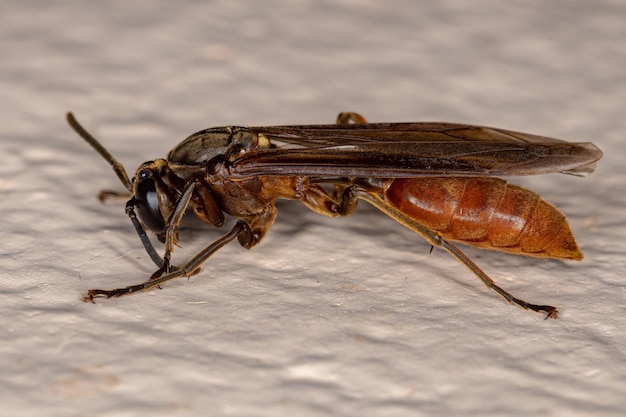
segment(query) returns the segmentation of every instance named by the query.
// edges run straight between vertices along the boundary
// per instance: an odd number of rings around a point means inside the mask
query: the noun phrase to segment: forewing
[[[485,127],[445,123],[372,123],[368,124],[260,127],[249,128],[254,132],[266,136],[273,146],[269,149],[247,152],[234,162],[231,172],[234,177],[246,177],[264,175],[295,175],[327,178],[348,177],[390,178],[395,177],[416,177],[429,175],[446,176],[485,176],[530,175],[558,172],[583,176],[593,171],[603,153],[592,143],[572,143],[556,139]]]

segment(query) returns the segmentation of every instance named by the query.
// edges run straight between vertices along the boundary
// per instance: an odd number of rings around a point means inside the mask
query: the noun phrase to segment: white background
[[[626,331],[624,285],[626,223],[624,165],[626,118],[626,3],[616,0],[438,1],[166,1],[18,1],[4,1],[0,7],[0,225],[1,229],[0,310],[0,414],[10,416],[179,416],[476,415],[545,416],[622,415],[626,409]],[[220,251],[197,276],[165,285],[162,290],[92,304],[80,302],[88,288],[113,288],[143,281],[153,270],[118,200],[102,205],[94,197],[101,188],[123,189],[106,163],[68,128],[63,118],[69,109],[124,163],[131,174],[141,162],[162,156],[187,135],[206,127],[235,124],[260,125],[333,122],[338,111],[357,110],[373,121],[438,120],[487,125],[577,141],[593,141],[606,153],[596,172],[587,179],[558,175],[514,179],[518,183],[533,188],[564,211],[586,257],[582,263],[538,260],[470,249],[466,252],[505,288],[528,301],[558,305],[562,318],[550,321],[505,303],[442,250],[433,251],[418,237],[362,203],[356,215],[335,221],[309,212],[296,202],[280,203],[278,222],[263,243],[249,252],[235,244]],[[222,233],[190,220],[176,255],[179,262]]]

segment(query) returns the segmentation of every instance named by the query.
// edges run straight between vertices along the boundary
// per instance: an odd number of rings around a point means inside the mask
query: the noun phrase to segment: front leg
[[[159,277],[170,275],[171,271],[178,269],[172,267],[170,259],[174,247],[178,240],[178,228],[185,212],[190,202],[196,183],[192,181],[187,184],[181,197],[177,202],[173,212],[168,220],[165,232],[165,251],[162,259],[156,252],[135,214],[134,209],[135,202],[132,198],[127,204],[126,210],[146,250],[153,261],[160,266],[151,276],[148,281],[155,284],[146,287],[145,283],[135,286],[112,290],[101,290],[97,289],[89,290],[87,296],[83,299],[86,301],[93,301],[93,298],[98,296],[113,297],[131,293],[141,289],[147,289],[159,284]]]
[[[212,255],[224,246],[236,239],[244,247],[249,249],[261,241],[271,227],[276,216],[276,208],[272,205],[268,205],[265,210],[258,214],[237,222],[233,229],[203,249],[184,264],[178,268],[171,268],[169,262],[172,248],[176,241],[177,229],[186,207],[189,203],[194,187],[190,185],[185,191],[168,223],[166,235],[166,251],[162,265],[147,281],[139,284],[112,290],[103,290],[97,289],[89,290],[87,296],[82,300],[91,301],[98,297],[110,298],[131,294],[135,292],[148,290],[173,279],[181,277],[189,277],[199,272],[202,264]]]
[[[179,277],[189,277],[199,272],[202,264],[215,252],[235,239],[242,236],[250,235],[250,227],[243,221],[239,221],[229,232],[206,247],[187,262],[179,268],[159,276],[151,278],[143,283],[113,290],[105,290],[95,289],[89,290],[83,301],[87,302],[89,301],[93,302],[94,298],[101,297],[107,298],[118,297],[140,291],[145,291],[158,286],[163,283]]]
[[[190,181],[185,187],[182,195],[177,202],[173,212],[167,222],[167,226],[163,234],[165,250],[163,258],[158,257],[154,257],[155,252],[153,248],[151,250],[151,245],[144,232],[143,237],[138,228],[137,231],[147,251],[153,260],[159,259],[161,260],[159,269],[154,272],[150,278],[151,281],[178,268],[171,266],[171,258],[174,247],[178,241],[178,229],[184,215],[190,203],[194,191],[196,187],[196,181]],[[132,221],[133,220],[134,212],[130,215]],[[144,236],[147,241],[149,245],[144,241]],[[136,220],[132,222],[135,224]]]

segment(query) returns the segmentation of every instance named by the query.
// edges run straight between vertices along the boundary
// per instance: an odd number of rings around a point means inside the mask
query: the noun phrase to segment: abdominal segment
[[[444,239],[460,242],[477,247],[536,257],[572,259],[580,260],[582,257],[566,219],[562,213],[535,193],[497,178],[424,177],[426,178],[395,179],[383,193],[387,202],[426,227],[438,231]]]

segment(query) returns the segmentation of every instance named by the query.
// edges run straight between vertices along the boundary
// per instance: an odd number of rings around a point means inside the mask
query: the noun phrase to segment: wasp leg
[[[171,266],[171,255],[178,240],[178,227],[188,206],[195,189],[195,182],[191,181],[185,188],[181,197],[178,201],[167,223],[167,227],[164,234],[165,238],[165,252],[163,258],[160,257],[151,243],[143,227],[137,218],[134,209],[135,203],[134,198],[128,201],[126,207],[126,211],[143,245],[151,259],[160,268],[153,273],[150,279],[155,279],[166,273],[178,268]]]
[[[108,298],[121,296],[131,294],[135,292],[148,290],[170,280],[185,276],[189,277],[197,273],[200,269],[201,264],[205,262],[208,258],[221,248],[236,239],[251,234],[249,226],[243,221],[239,221],[230,231],[206,247],[186,263],[179,268],[163,275],[139,284],[112,290],[105,290],[95,289],[89,290],[83,301],[89,301],[93,302],[94,298],[103,297]]]
[[[159,268],[150,278],[148,282],[157,283],[146,287],[145,283],[134,286],[113,290],[89,290],[87,295],[83,300],[93,300],[94,296],[116,297],[122,295],[131,293],[141,289],[146,289],[151,288],[161,282],[160,277],[169,276],[168,280],[187,273],[181,268],[172,268],[170,261],[174,246],[177,242],[178,238],[178,227],[188,206],[195,187],[195,182],[191,181],[185,188],[184,191],[168,221],[165,233],[165,252],[163,258],[160,257],[154,248],[140,223],[137,218],[134,209],[135,203],[133,199],[129,200],[126,206],[126,211],[133,224],[138,235],[151,259]],[[223,244],[214,250],[219,249]],[[180,271],[179,275],[174,274]]]
[[[545,318],[551,318],[556,319],[558,316],[558,311],[555,307],[547,305],[538,305],[527,302],[514,296],[500,287],[483,271],[458,248],[451,243],[443,239],[437,232],[423,226],[402,212],[388,204],[383,198],[378,195],[359,190],[352,190],[357,198],[365,200],[386,214],[406,227],[420,235],[429,243],[433,246],[441,246],[471,271],[489,288],[494,290],[510,303],[516,304],[523,308],[538,312],[544,312],[547,314]]]
[[[268,205],[264,211],[257,215],[245,218],[245,221],[248,226],[249,232],[248,234],[241,234],[238,238],[240,245],[247,249],[249,249],[258,244],[269,231],[275,220],[277,213],[277,211],[274,205]]]
[[[174,210],[171,214],[167,222],[167,226],[165,232],[165,250],[161,267],[152,277],[151,279],[155,279],[163,273],[170,272],[171,268],[171,262],[170,264],[171,255],[178,240],[178,229],[187,208],[188,207],[196,185],[196,181],[190,181],[185,187],[181,196],[177,202]]]
[[[105,202],[106,200],[115,199],[125,199],[132,198],[132,194],[127,192],[120,192],[112,190],[102,190],[98,193],[97,197],[100,202]]]
[[[206,247],[186,263],[178,268],[170,267],[170,259],[173,248],[177,241],[178,227],[189,204],[196,184],[191,181],[186,187],[167,223],[165,244],[166,248],[161,267],[151,276],[149,280],[139,284],[112,290],[105,290],[95,289],[89,290],[83,300],[93,302],[94,298],[101,297],[109,298],[118,297],[140,291],[148,290],[173,279],[185,276],[189,277],[199,272],[202,264],[213,254],[222,247],[236,239],[244,248],[250,248],[258,243],[268,232],[276,216],[276,208],[272,205],[268,205],[266,209],[257,215],[238,221],[232,230]]]
[[[356,208],[356,198],[351,193],[352,186],[344,184],[333,184],[333,189],[332,193],[327,192],[324,188],[316,184],[307,183],[304,187],[300,199],[308,208],[317,213],[331,217],[345,216],[353,213]],[[354,112],[341,112],[337,117],[336,123],[340,125],[346,125],[352,122],[358,124],[367,123],[367,120],[359,114]],[[351,182],[346,178],[348,184]]]
[[[358,113],[352,112],[341,112],[337,117],[336,124],[343,125],[348,124],[352,122],[356,124],[364,124],[368,122],[363,116]]]

